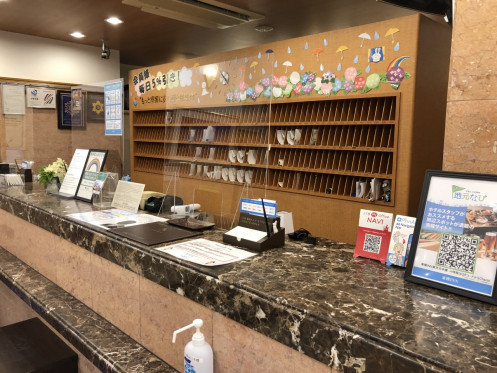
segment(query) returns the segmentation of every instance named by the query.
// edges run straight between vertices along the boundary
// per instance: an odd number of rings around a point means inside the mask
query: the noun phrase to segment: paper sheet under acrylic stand
[[[223,242],[236,246],[243,247],[256,252],[262,252],[270,249],[284,246],[285,242],[285,229],[280,226],[280,217],[274,218],[267,218],[267,226],[264,217],[241,212],[238,226],[223,234]],[[269,233],[266,228],[268,225],[269,229]]]
[[[92,204],[97,207],[102,208],[107,208],[111,207],[111,206],[117,186],[119,179],[118,173],[111,173],[109,172],[105,181],[99,194],[93,194]]]
[[[257,252],[262,252],[272,248],[282,247],[285,243],[285,230],[281,225],[281,218],[267,218],[267,225],[264,217],[241,212],[240,214],[238,225],[229,231],[223,234],[223,242],[236,246],[242,247]],[[245,182],[240,197],[240,201],[244,194],[249,199],[249,185]],[[232,225],[233,225],[236,214],[234,214]]]

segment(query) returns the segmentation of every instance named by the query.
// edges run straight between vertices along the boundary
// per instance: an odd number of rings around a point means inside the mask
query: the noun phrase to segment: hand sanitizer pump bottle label
[[[213,352],[211,347],[205,340],[204,335],[200,332],[200,328],[203,324],[202,319],[195,319],[192,324],[189,325],[177,330],[173,334],[173,338],[172,342],[175,343],[176,337],[177,334],[190,328],[195,326],[196,331],[191,340],[185,347],[184,354],[184,373],[213,373]]]

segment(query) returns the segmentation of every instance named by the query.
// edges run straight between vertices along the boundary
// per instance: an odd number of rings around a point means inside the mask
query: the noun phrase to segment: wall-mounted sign
[[[52,89],[49,89],[41,87],[26,87],[26,97],[27,107],[40,108],[56,108],[56,90]]]
[[[114,135],[121,136],[123,133],[123,86],[122,81],[118,81],[104,85],[105,112],[105,135]]]

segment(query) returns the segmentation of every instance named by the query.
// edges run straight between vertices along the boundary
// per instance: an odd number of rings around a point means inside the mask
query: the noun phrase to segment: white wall
[[[0,77],[65,83],[86,84],[120,78],[119,50],[111,50],[110,60],[101,60],[101,47],[95,47],[32,36],[8,32],[0,31]]]

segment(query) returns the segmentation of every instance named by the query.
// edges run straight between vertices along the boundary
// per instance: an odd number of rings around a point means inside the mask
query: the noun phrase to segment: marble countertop
[[[270,250],[242,262],[216,267],[205,267],[182,261],[146,246],[130,242],[99,228],[81,223],[65,217],[69,213],[90,211],[94,208],[89,203],[48,195],[36,185],[23,187],[0,188],[0,208],[174,291],[180,292],[194,301],[328,365],[349,371],[396,372],[404,370],[410,372],[442,371],[467,372],[497,372],[497,307],[484,303],[404,281],[402,269],[383,265],[378,262],[352,256],[353,246],[320,239],[317,246],[289,242],[282,248]],[[222,231],[216,229],[205,232],[204,238],[221,241]]]

